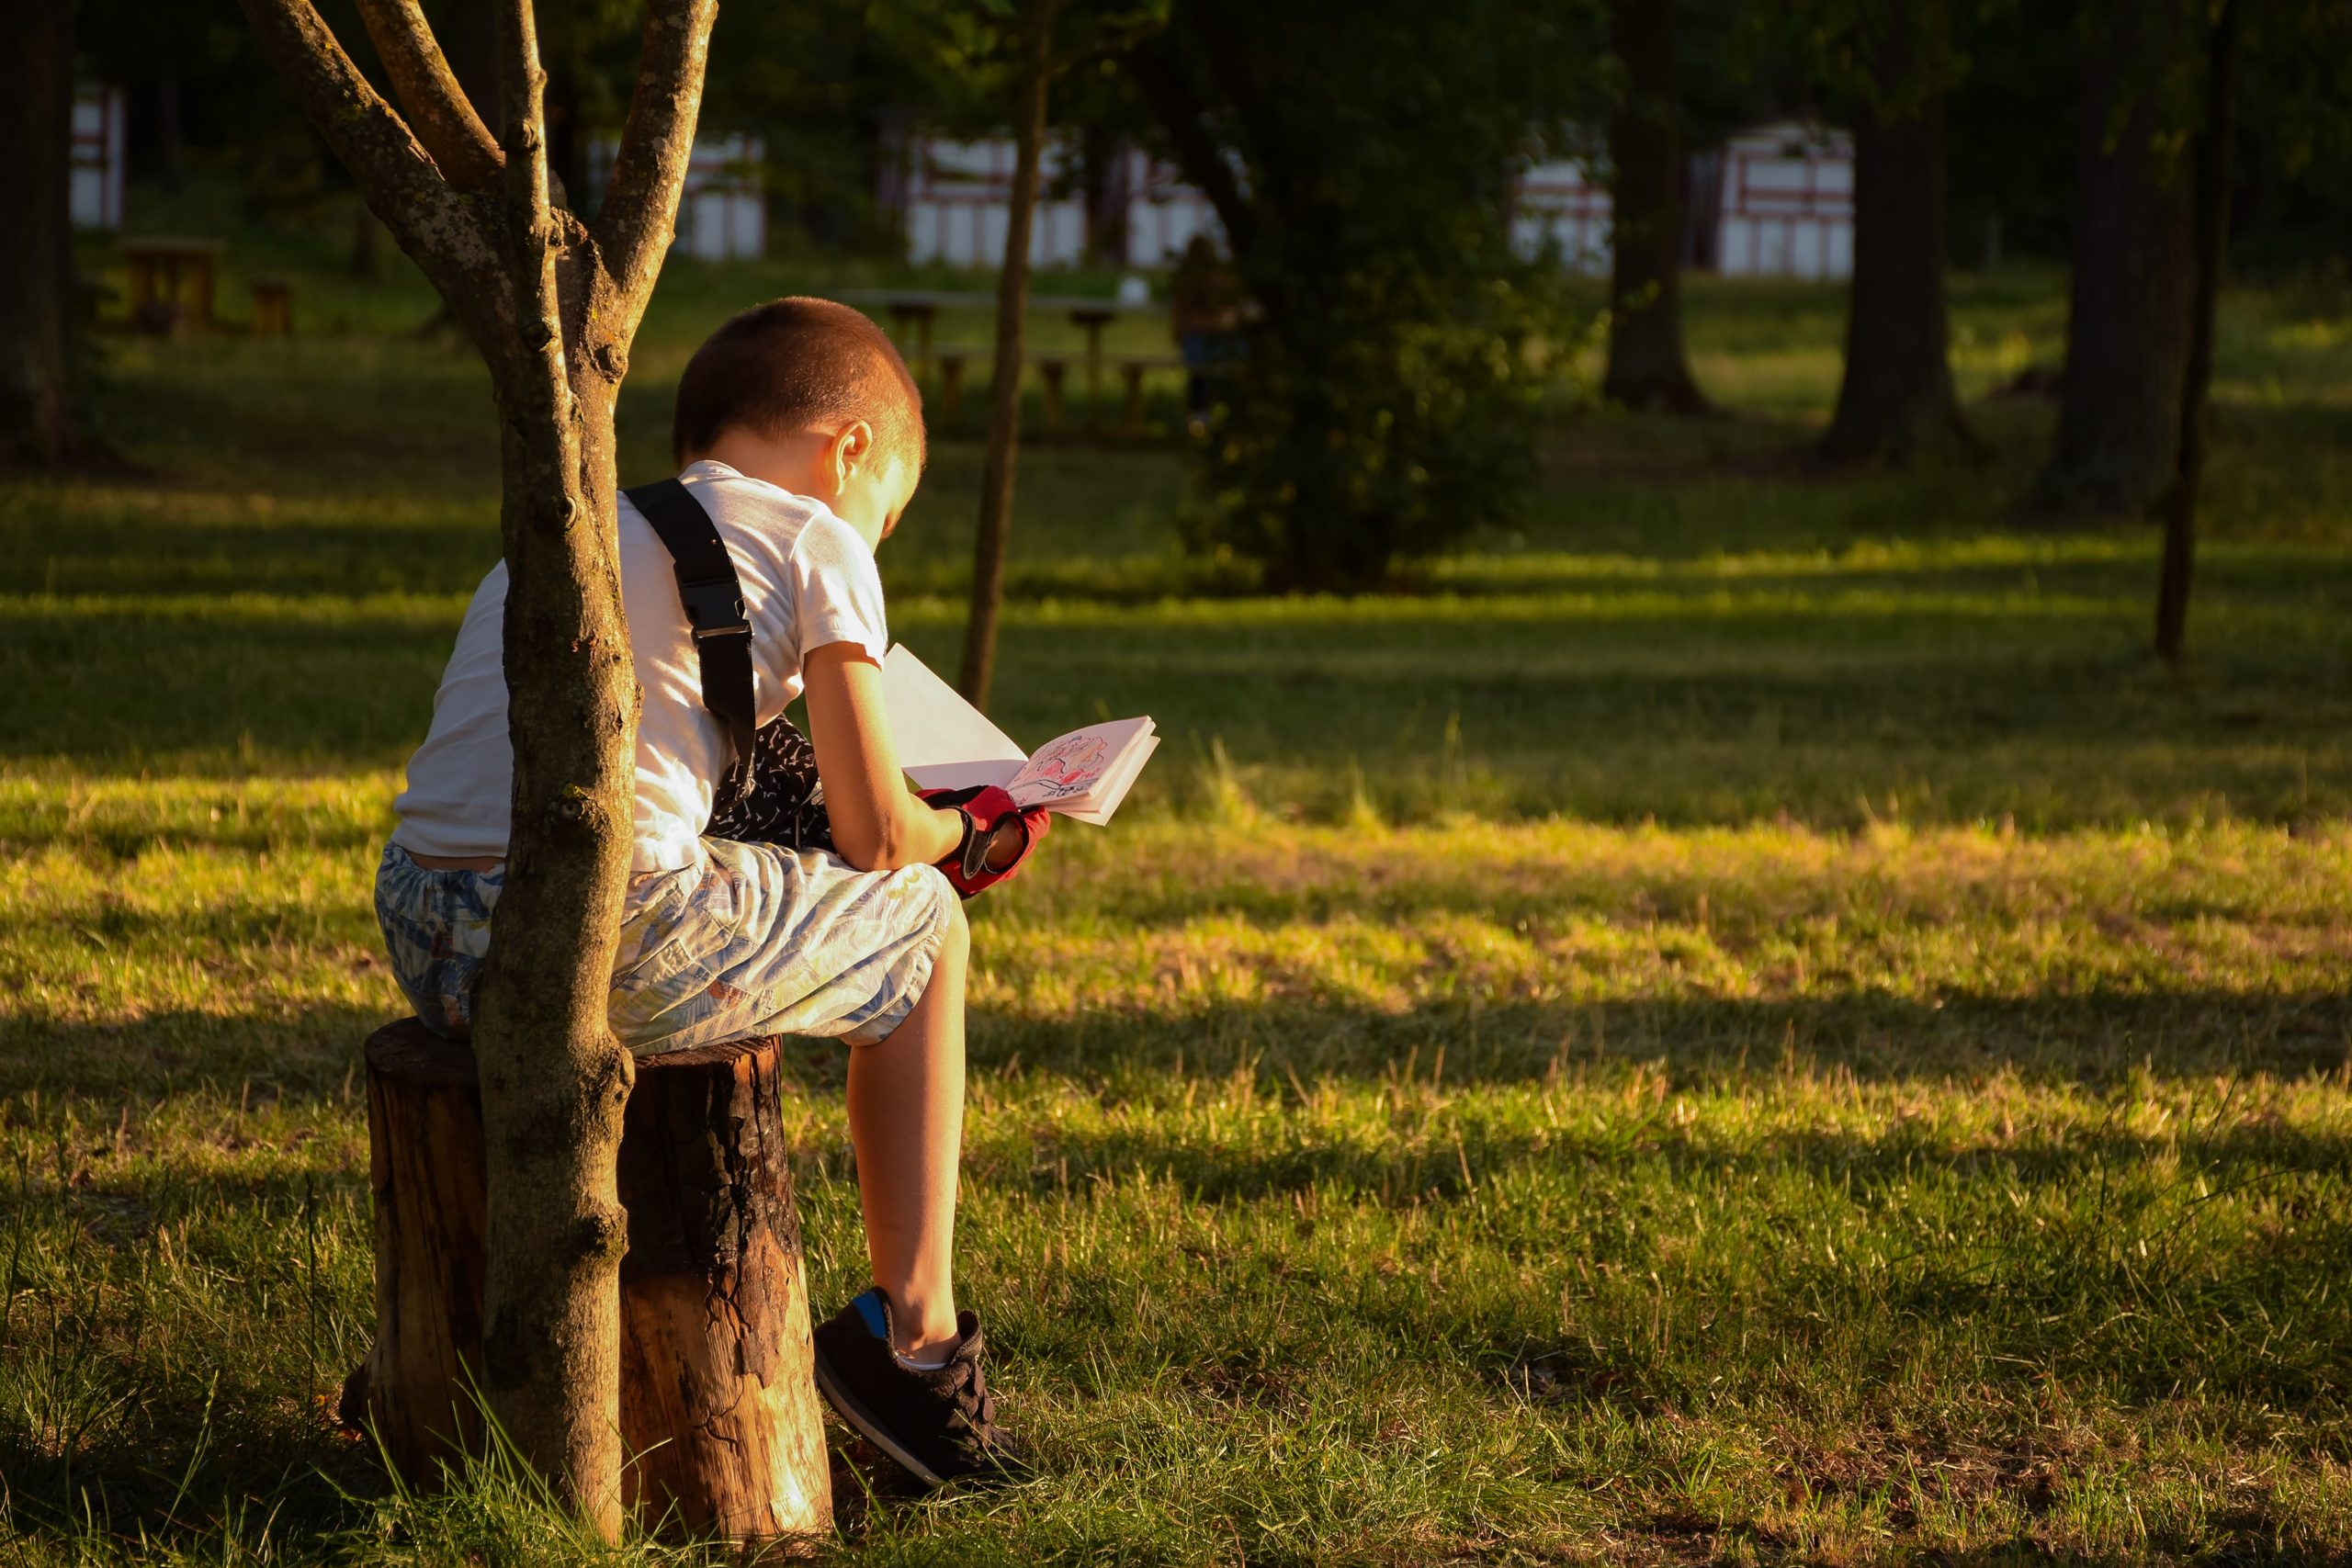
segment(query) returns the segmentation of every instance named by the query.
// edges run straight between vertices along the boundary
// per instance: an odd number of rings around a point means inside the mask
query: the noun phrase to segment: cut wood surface
[[[828,1459],[811,1371],[810,1325],[798,1224],[781,1122],[776,1040],[742,1041],[644,1059],[626,1109],[617,1177],[629,1242],[621,1267],[620,1430],[625,1450],[622,1498],[649,1522],[743,1539],[829,1532],[832,1520]],[[345,1391],[345,1419],[373,1427],[396,1468],[415,1482],[430,1481],[439,1462],[481,1442],[473,1388],[481,1359],[486,1185],[478,1080],[470,1049],[433,1035],[412,1019],[379,1030],[367,1043],[379,1324],[376,1346]]]

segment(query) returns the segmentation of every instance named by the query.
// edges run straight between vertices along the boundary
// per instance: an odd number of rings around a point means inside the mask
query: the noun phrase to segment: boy
[[[975,799],[910,795],[884,715],[878,666],[888,642],[873,549],[898,526],[926,458],[919,391],[889,339],[861,313],[825,300],[787,298],[736,315],[699,349],[681,377],[673,433],[680,482],[715,528],[741,588],[759,724],[770,724],[803,691],[831,852],[707,834],[733,757],[729,727],[705,704],[715,656],[689,625],[671,543],[678,512],[704,525],[676,492],[639,491],[662,526],[625,495],[617,511],[622,593],[641,692],[632,868],[608,1006],[616,1035],[639,1055],[761,1033],[835,1034],[851,1043],[847,1106],[874,1284],[815,1333],[819,1385],[842,1415],[922,1482],[1014,1470],[1019,1449],[993,1422],[978,1316],[955,1308],[950,1265],[964,1078],[963,1006],[968,933],[956,893],[1011,874],[1046,824],[996,790]],[[493,567],[469,606],[378,873],[377,908],[399,982],[427,1026],[462,1037],[504,869],[513,764],[501,655],[506,571]]]

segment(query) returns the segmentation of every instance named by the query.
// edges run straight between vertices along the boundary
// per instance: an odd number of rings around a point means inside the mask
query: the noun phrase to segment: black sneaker
[[[860,1295],[814,1332],[814,1371],[820,1391],[842,1417],[917,1480],[934,1486],[956,1480],[1015,1481],[1030,1474],[1025,1453],[1013,1438],[993,1424],[993,1401],[981,1366],[986,1348],[977,1314],[967,1311],[958,1314],[959,1343],[945,1366],[933,1371],[914,1368],[892,1349],[889,1297],[876,1286]]]

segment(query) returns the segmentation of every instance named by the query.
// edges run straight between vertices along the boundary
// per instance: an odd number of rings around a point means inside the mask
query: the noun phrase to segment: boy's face
[[[921,468],[903,442],[882,442],[865,421],[855,421],[833,437],[820,464],[820,499],[874,547],[895,530],[921,481]]]

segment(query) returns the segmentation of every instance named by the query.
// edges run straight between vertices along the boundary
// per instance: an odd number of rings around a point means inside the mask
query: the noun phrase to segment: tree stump
[[[811,1367],[811,1331],[797,1212],[781,1125],[776,1040],[764,1038],[642,1058],[626,1111],[617,1174],[629,1245],[621,1269],[621,1438],[625,1448],[624,1500],[649,1522],[741,1540],[831,1532],[831,1473]],[[479,1406],[486,1185],[479,1090],[472,1052],[408,1020],[378,1031],[367,1043],[378,1318],[377,1343],[344,1391],[345,1421],[373,1428],[396,1470],[413,1482],[429,1484],[443,1463],[481,1447]]]

